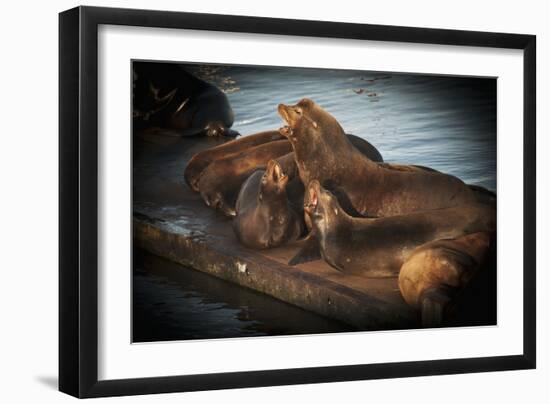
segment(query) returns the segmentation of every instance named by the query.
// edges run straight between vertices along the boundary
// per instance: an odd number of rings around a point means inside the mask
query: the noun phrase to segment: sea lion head
[[[266,169],[262,176],[257,197],[257,212],[260,215],[254,216],[253,234],[248,239],[248,243],[255,248],[267,248],[280,246],[291,238],[297,238],[301,232],[301,226],[295,226],[290,219],[291,215],[289,210],[286,192],[286,186],[288,181],[288,177],[283,171],[278,162],[274,160],[270,160],[267,165]]]
[[[267,165],[266,170],[261,180],[260,189],[258,196],[259,202],[263,202],[263,198],[269,197],[271,198],[279,195],[283,195],[286,191],[286,186],[288,182],[288,176],[283,171],[279,163],[275,160],[270,160]]]
[[[335,132],[344,133],[343,130],[335,118],[310,99],[304,98],[294,105],[278,104],[278,113],[286,123],[285,127],[280,128],[279,132],[293,143],[295,143],[302,138],[305,140],[314,140],[319,138],[326,133],[330,134]]]
[[[216,137],[223,136],[235,138],[240,134],[236,131],[229,128],[223,123],[219,121],[214,121],[207,124],[204,129],[207,136],[212,137]]]
[[[314,224],[321,232],[321,233],[331,227],[338,217],[344,214],[335,195],[321,186],[320,182],[317,180],[313,180],[309,183],[304,200],[304,211],[309,217]]]

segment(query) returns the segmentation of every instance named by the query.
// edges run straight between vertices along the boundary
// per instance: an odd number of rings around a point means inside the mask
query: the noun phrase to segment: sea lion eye
[[[295,111],[298,115],[302,115],[303,111],[302,108],[298,107],[297,108],[296,106]]]

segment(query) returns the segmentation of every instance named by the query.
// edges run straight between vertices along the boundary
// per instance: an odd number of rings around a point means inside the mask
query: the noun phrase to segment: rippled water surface
[[[244,135],[280,127],[282,122],[276,111],[277,103],[294,103],[305,97],[311,98],[337,118],[347,133],[351,133],[367,139],[379,149],[386,161],[424,165],[455,175],[468,183],[480,185],[496,191],[496,79],[464,78],[318,69],[229,66],[190,66],[189,70],[222,88],[227,94],[235,113],[234,128]]]
[[[256,292],[179,265],[136,248],[134,254],[133,299],[133,342],[145,342],[179,340],[285,335],[308,334],[349,331],[354,330],[345,324],[322,317]]]

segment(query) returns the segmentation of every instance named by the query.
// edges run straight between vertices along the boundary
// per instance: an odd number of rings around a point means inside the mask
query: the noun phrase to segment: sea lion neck
[[[338,203],[327,203],[325,200],[323,208],[323,218],[313,218],[312,222],[315,228],[321,242],[322,241],[328,238],[329,239],[334,235],[347,233],[353,223],[353,217],[349,216],[339,205]]]
[[[275,188],[269,187],[262,187],[260,194],[263,194],[261,202],[267,204],[271,207],[275,208],[286,207],[288,203],[287,198],[286,189],[282,190],[281,192],[277,192]]]
[[[341,132],[322,134],[324,135],[314,138],[309,136],[300,138],[298,141],[292,143],[296,165],[301,180],[305,184],[314,179],[318,179],[322,181],[328,178],[333,178],[336,182],[340,182],[339,173],[346,172],[350,170],[356,171],[356,167],[362,167],[361,171],[365,168],[375,164],[356,149],[349,140],[342,130]],[[349,170],[343,169],[348,166]]]

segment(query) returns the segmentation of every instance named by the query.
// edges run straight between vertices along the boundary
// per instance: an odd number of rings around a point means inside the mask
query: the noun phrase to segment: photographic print
[[[449,76],[332,69],[208,64],[133,60],[132,65],[132,207],[133,215],[132,342],[145,342],[412,329],[442,327],[497,325],[496,266],[496,166],[497,78]]]

